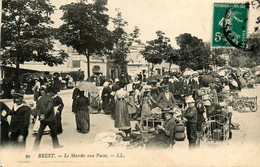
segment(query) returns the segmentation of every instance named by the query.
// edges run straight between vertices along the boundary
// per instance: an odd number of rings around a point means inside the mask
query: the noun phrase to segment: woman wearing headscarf
[[[109,114],[111,112],[110,107],[110,98],[111,88],[109,86],[109,82],[105,82],[103,85],[104,89],[103,87],[101,98],[102,98],[102,108],[105,113],[105,114]]]
[[[90,128],[90,121],[89,108],[90,102],[88,98],[84,95],[84,91],[80,91],[79,93],[79,97],[75,100],[75,104],[76,118],[77,130],[81,133],[85,133],[89,132]]]
[[[147,116],[151,113],[151,111],[153,104],[156,105],[158,104],[156,102],[150,94],[150,89],[146,87],[144,87],[144,88],[141,95],[141,117],[143,118]]]

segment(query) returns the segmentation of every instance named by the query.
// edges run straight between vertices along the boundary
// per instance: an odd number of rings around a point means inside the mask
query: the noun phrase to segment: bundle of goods
[[[150,118],[157,119],[161,119],[162,115],[162,111],[161,108],[157,107],[156,107],[152,109],[151,112],[148,117]]]
[[[184,123],[180,122],[176,124],[175,131],[175,140],[178,141],[182,141],[186,138],[185,131],[185,127]]]
[[[91,93],[90,96],[90,106],[95,109],[99,110],[101,107],[101,99],[98,93],[99,92],[93,92],[95,93]]]

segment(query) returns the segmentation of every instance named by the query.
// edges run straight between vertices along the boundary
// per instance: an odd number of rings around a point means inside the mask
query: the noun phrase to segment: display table
[[[149,126],[148,127],[149,123],[152,123],[152,128],[155,128],[155,124],[157,123],[161,125],[162,125],[163,119],[149,118],[150,117],[146,118],[141,118],[141,124],[142,128],[143,126],[144,121],[146,123],[145,127],[148,128]]]

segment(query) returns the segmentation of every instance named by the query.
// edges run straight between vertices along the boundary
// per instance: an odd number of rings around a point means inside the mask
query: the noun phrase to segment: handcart
[[[202,134],[204,139],[206,139],[206,141],[215,141],[213,142],[220,141],[224,141],[229,139],[230,135],[230,121],[228,117],[222,114],[216,114],[216,115],[209,117],[202,125]]]
[[[252,112],[256,112],[258,108],[257,101],[257,96],[255,97],[245,97],[241,96],[243,97],[237,97],[233,100],[232,107],[235,110],[243,110],[241,109],[245,110],[245,107],[249,107],[249,108]]]
[[[91,93],[90,94],[90,106],[92,109],[92,113],[99,113],[99,112],[101,109],[101,99],[98,93],[99,92],[93,92]]]

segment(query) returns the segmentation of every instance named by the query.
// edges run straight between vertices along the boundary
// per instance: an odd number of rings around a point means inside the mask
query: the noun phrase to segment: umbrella
[[[97,87],[94,83],[88,82],[83,82],[79,83],[76,87],[77,88],[81,91],[85,91],[91,93],[95,93],[99,92]]]

